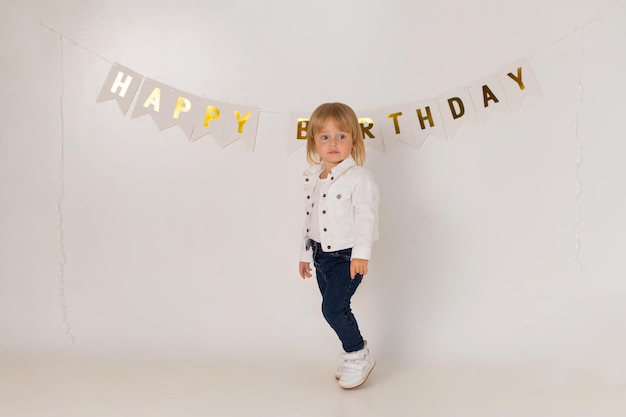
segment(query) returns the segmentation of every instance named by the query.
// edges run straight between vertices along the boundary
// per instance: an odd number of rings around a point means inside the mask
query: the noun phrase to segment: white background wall
[[[380,234],[368,276],[354,299],[354,309],[372,348],[382,360],[536,364],[626,381],[626,243],[625,142],[623,132],[626,7],[619,1],[399,1],[186,1],[121,1],[34,0],[1,4],[0,209],[0,347],[3,351],[68,352],[75,354],[266,360],[326,361],[340,346],[320,315],[316,282],[299,280],[296,269],[301,226],[301,173],[306,167],[304,148],[288,156],[285,145],[289,111],[310,111],[322,101],[343,101],[358,109],[380,108],[435,96],[489,75],[519,58],[529,58],[545,97],[527,99],[517,114],[496,113],[485,127],[463,126],[451,141],[429,138],[419,150],[400,143],[385,155],[370,148],[366,165],[374,172],[382,191]],[[198,95],[262,108],[255,152],[236,142],[223,150],[209,137],[190,143],[177,127],[160,132],[150,118],[124,118],[114,102],[94,103],[113,61],[156,80]]]

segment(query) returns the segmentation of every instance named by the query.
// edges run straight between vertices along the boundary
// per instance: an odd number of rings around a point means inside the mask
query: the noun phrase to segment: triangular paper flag
[[[177,124],[177,120],[173,118],[174,110],[179,96],[173,88],[151,79],[145,78],[138,95],[137,102],[134,107],[131,118],[136,118],[148,114],[152,117],[159,130],[164,130]]]
[[[97,103],[113,99],[116,100],[123,114],[126,115],[143,79],[143,76],[119,64],[114,63],[108,75],[96,100]]]
[[[378,117],[374,120],[379,120],[381,125],[381,130],[383,138],[385,151],[390,151],[398,141],[404,142],[413,147],[416,147],[410,120],[411,114],[411,109],[407,106],[395,106],[378,110]]]
[[[514,112],[519,110],[526,96],[531,96],[542,97],[542,92],[534,73],[527,60],[521,60],[502,69],[501,73],[498,77]]]
[[[196,141],[209,134],[214,138],[221,137],[225,124],[223,117],[222,118],[223,112],[227,110],[229,104],[204,98],[199,98],[199,103],[191,110],[194,120],[194,127],[190,139],[192,141]]]
[[[470,92],[476,113],[481,126],[485,126],[490,117],[495,110],[510,113],[511,109],[505,93],[496,75],[494,75],[477,81],[472,84],[470,88]]]
[[[363,135],[365,145],[384,153],[385,149],[380,120],[380,114],[378,110],[358,111],[359,122]]]
[[[462,123],[466,123],[478,127],[480,126],[472,101],[468,88],[460,88],[458,89],[449,91],[438,98],[441,115],[446,129],[448,138],[453,138]]]
[[[446,140],[447,136],[443,119],[442,119],[437,99],[433,98],[414,103],[410,107],[412,111],[411,119],[412,123],[413,135],[415,139],[415,145],[419,148],[430,134]]]
[[[239,139],[243,140],[249,148],[254,149],[258,126],[259,114],[259,110],[253,107],[241,105],[233,105],[229,104],[222,110],[222,115],[224,124],[224,128],[219,136],[213,136],[219,145],[224,148]]]

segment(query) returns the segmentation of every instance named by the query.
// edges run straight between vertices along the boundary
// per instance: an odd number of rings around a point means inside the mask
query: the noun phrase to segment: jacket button
[[[306,198],[309,199],[311,198],[308,194]]]
[[[309,178],[305,178],[305,182],[309,182]]]
[[[326,196],[326,194],[323,194],[324,199]]]
[[[341,194],[337,194],[337,199],[341,199],[342,197],[342,195]]]
[[[326,232],[327,232],[327,228],[324,228],[323,231]]]
[[[335,177],[331,176],[330,180],[334,180],[334,178]]]
[[[306,230],[307,234],[309,231],[308,227]]]
[[[309,215],[310,214],[308,210],[306,213],[306,215]]]
[[[327,245],[327,249],[330,250],[331,248],[330,244],[328,247]]]
[[[326,210],[324,210],[323,209],[322,214],[326,214]]]

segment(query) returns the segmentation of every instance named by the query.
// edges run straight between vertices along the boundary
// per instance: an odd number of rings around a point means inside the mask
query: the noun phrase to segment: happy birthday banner
[[[525,97],[529,95],[542,97],[541,89],[527,60],[521,60],[503,68],[496,73],[476,81],[468,86],[451,90],[434,98],[422,99],[409,104],[366,110],[357,112],[366,144],[382,152],[387,152],[400,141],[418,149],[430,135],[449,140],[454,136],[463,122],[477,127],[485,125],[494,111],[511,112],[518,111]],[[239,139],[253,150],[255,146],[260,110],[254,107],[217,101],[190,94],[145,77],[115,62],[95,102],[116,100],[123,114],[127,114],[134,100],[131,119],[149,114],[160,131],[175,126],[180,127],[189,140],[196,141],[209,134],[224,148]],[[287,140],[287,152],[292,153],[306,143],[309,112],[289,112],[289,136]]]

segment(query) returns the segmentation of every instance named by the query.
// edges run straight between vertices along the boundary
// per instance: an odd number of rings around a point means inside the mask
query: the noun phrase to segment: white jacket
[[[320,190],[319,201],[313,207],[313,192],[320,174],[324,168],[323,163],[312,166],[304,172],[305,218],[303,242],[301,248],[300,261],[311,262],[312,258],[312,252],[307,246],[311,224],[311,213],[313,209],[318,210],[321,241],[321,246],[324,252],[332,252],[352,247],[352,258],[365,259],[369,260],[374,242],[378,237],[378,216],[379,194],[378,187],[369,170],[357,165],[353,158],[349,156],[332,170],[328,176],[328,181],[322,183],[324,188]]]

